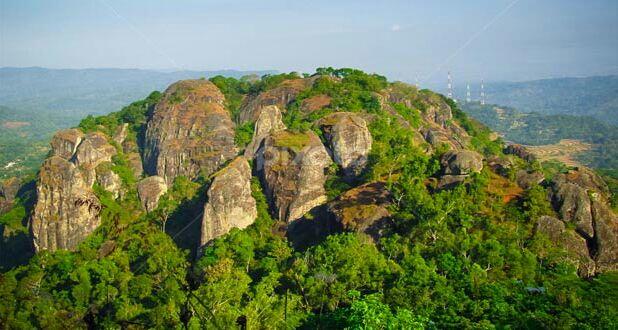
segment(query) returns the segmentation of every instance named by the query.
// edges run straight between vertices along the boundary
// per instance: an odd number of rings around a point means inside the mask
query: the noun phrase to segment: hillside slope
[[[561,171],[545,170],[519,146],[506,147],[489,129],[466,116],[453,101],[435,93],[353,69],[318,68],[313,75],[282,74],[251,81],[220,77],[179,81],[110,115],[85,118],[78,127],[57,132],[36,180],[20,188],[15,180],[2,183],[2,261],[6,271],[0,276],[0,323],[12,328],[87,327],[124,328],[435,328],[514,327],[519,328],[612,327],[618,323],[618,218],[608,203],[612,193],[598,176],[586,168]],[[24,243],[26,237],[37,252],[31,259]]]

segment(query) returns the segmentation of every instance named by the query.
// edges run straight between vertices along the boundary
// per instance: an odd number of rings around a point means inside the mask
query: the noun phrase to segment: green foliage
[[[235,130],[235,143],[237,147],[243,148],[247,146],[252,140],[254,131],[254,123],[249,122],[242,125],[238,125]]]
[[[226,77],[219,75],[208,79],[218,87],[225,96],[226,100],[226,106],[229,111],[232,118],[235,122],[238,122],[239,111],[244,95],[248,93],[252,85],[250,82],[245,79],[236,79],[232,77]]]
[[[402,127],[401,121],[381,109],[374,94],[389,85],[383,77],[351,69],[320,68],[314,85],[306,90],[288,107],[284,120],[292,130],[276,137],[278,145],[300,150],[308,141],[307,132],[318,118],[339,110],[373,114],[369,127],[374,141],[365,173],[355,182],[345,182],[336,164],[327,169],[326,193],[332,200],[356,184],[383,180],[392,194],[389,224],[378,243],[361,233],[334,233],[305,250],[295,250],[284,234],[284,224],[274,220],[258,178],[251,178],[251,189],[258,213],[255,222],[243,230],[236,228],[200,248],[199,254],[188,253],[196,248],[210,177],[193,180],[178,176],[155,210],[147,214],[142,209],[135,190],[136,180],[121,149],[108,166],[122,178],[124,192],[119,199],[95,184],[94,190],[101,203],[101,226],[73,251],[42,252],[33,257],[27,265],[11,269],[0,276],[0,324],[10,328],[89,328],[307,328],[392,329],[441,328],[614,328],[618,327],[618,276],[611,272],[588,279],[578,278],[575,266],[563,258],[564,251],[533,230],[538,216],[554,214],[543,186],[537,186],[506,200],[500,184],[515,184],[485,168],[451,190],[434,189],[442,149],[429,156],[414,140],[412,128]],[[81,126],[85,130],[99,130],[110,133],[119,123],[130,122],[130,138],[137,138],[157,94],[109,116],[86,118]],[[229,109],[234,115],[244,95],[272,88],[298,74],[264,76],[260,81],[238,80],[216,77],[211,80],[226,94]],[[500,141],[490,141],[488,130],[469,118],[451,103],[455,120],[471,135],[473,147],[487,155],[500,155]],[[422,124],[421,115],[426,109],[426,97],[438,97],[434,93],[398,86],[410,98],[414,109],[396,103],[391,106],[415,128]],[[11,211],[0,217],[0,225],[22,229],[31,207],[21,196]],[[332,98],[332,105],[310,114],[301,113],[300,105],[303,99],[322,93]],[[251,138],[252,124],[237,127],[236,144],[243,147]],[[309,221],[316,225],[326,221],[317,211]],[[544,163],[548,175],[565,169]],[[541,164],[518,164],[540,169]]]

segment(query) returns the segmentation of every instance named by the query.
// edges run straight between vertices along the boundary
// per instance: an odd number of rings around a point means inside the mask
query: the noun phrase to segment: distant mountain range
[[[239,78],[246,75],[255,74],[259,76],[276,71],[243,71],[229,70],[207,71],[185,71],[165,72],[152,70],[130,69],[51,69],[36,67],[24,68],[0,67],[0,104],[21,111],[46,111],[61,112],[65,115],[75,115],[75,125],[79,119],[89,114],[103,114],[119,110],[123,106],[137,99],[141,99],[154,90],[161,90],[177,80],[196,78],[207,78],[218,75]]]
[[[593,117],[602,121],[618,125],[618,76],[613,75],[609,76],[595,76],[583,78],[562,78],[517,82],[489,82],[484,85],[488,103],[497,104],[513,107],[522,112],[528,113],[533,112],[550,115],[562,115],[585,116]],[[465,96],[466,85],[457,85],[455,93],[459,99]],[[471,86],[474,100],[479,95],[478,86]]]

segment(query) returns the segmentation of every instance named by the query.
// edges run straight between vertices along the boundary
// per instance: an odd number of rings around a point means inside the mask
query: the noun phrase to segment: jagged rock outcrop
[[[56,132],[52,138],[50,143],[53,155],[56,155],[69,161],[84,137],[84,133],[78,129],[66,129]]]
[[[76,151],[71,160],[77,166],[84,171],[86,181],[91,186],[93,185],[96,179],[96,175],[95,171],[96,167],[103,163],[111,162],[112,158],[116,153],[116,149],[112,145],[108,143],[107,138],[102,132],[94,132],[86,135],[77,148]]]
[[[447,189],[455,186],[463,182],[471,174],[480,172],[483,167],[483,157],[479,153],[468,150],[462,150],[458,151],[451,151],[447,152],[442,156],[440,161],[443,175],[439,179],[437,186],[438,189]]]
[[[282,120],[282,115],[280,109],[275,105],[271,105],[263,107],[255,124],[253,139],[246,148],[244,155],[249,159],[253,158],[265,138],[271,134],[286,129],[285,125]]]
[[[395,116],[400,115],[389,106],[390,103],[400,103],[409,108],[419,110],[422,121],[421,127],[417,131],[424,140],[433,148],[438,148],[444,143],[452,150],[462,150],[468,146],[470,138],[465,130],[452,120],[453,116],[451,109],[444,99],[438,95],[431,93],[425,93],[418,91],[415,87],[402,83],[396,83],[379,94],[380,102],[383,108],[388,110]]]
[[[119,175],[112,171],[111,167],[111,163],[103,163],[96,168],[96,180],[102,188],[110,192],[114,198],[120,197],[122,193],[122,181]]]
[[[127,137],[129,129],[129,124],[127,123],[123,123],[117,127],[116,131],[113,137],[113,139],[117,144],[122,145],[123,143]]]
[[[570,261],[577,265],[580,275],[587,277],[594,275],[596,266],[589,253],[587,243],[585,239],[572,230],[568,230],[563,222],[553,217],[547,216],[542,216],[537,221],[535,229],[537,233],[541,233],[547,236],[549,240],[563,247],[569,255],[568,257]]]
[[[20,188],[21,184],[19,179],[15,177],[10,178],[6,179],[0,184],[0,196],[4,198],[6,202],[12,202],[15,198]]]
[[[328,211],[336,227],[341,230],[360,232],[368,234],[376,241],[382,237],[385,229],[390,225],[391,217],[388,207],[390,205],[392,196],[383,182],[372,182],[349,190],[328,205]]]
[[[618,269],[618,218],[608,205],[609,189],[599,176],[587,168],[581,168],[564,174],[558,174],[554,177],[551,188],[551,196],[553,205],[564,223],[574,223],[577,234],[587,241],[589,253],[596,262],[596,272]]]
[[[317,124],[321,129],[329,145],[334,161],[341,166],[346,177],[351,177],[359,175],[364,168],[367,162],[372,143],[372,138],[367,126],[366,121],[361,117],[353,113],[345,112],[338,112],[329,115],[321,119]]]
[[[516,155],[517,156],[529,162],[536,160],[536,157],[527,149],[523,146],[518,144],[510,144],[506,146],[506,148],[502,151],[506,154]]]
[[[134,176],[138,178],[142,176],[143,172],[143,166],[141,157],[139,153],[135,152],[131,152],[126,154],[127,159],[129,167],[130,167],[134,175]]]
[[[495,172],[500,175],[505,177],[509,175],[509,171],[513,168],[515,164],[510,156],[505,157],[493,156],[487,160],[487,165]]]
[[[314,96],[307,98],[301,101],[300,110],[304,113],[310,113],[321,109],[330,105],[332,100],[330,96],[322,94],[319,94]]]
[[[483,167],[483,156],[476,152],[468,150],[463,150],[461,151],[450,151],[444,154],[441,159],[441,163],[444,175],[467,175],[480,172]]]
[[[517,171],[515,178],[517,183],[521,188],[525,189],[529,189],[534,186],[543,182],[545,178],[542,172],[536,171],[527,171],[522,169],[522,170]]]
[[[37,186],[37,201],[31,221],[31,227],[36,251],[46,250],[67,249],[72,250],[91,233],[97,228],[100,223],[99,215],[101,208],[99,201],[85,180],[81,170],[74,164],[59,156],[50,156],[43,164],[40,170]]]
[[[166,90],[161,101],[155,107],[153,113],[147,124],[143,157],[145,170],[152,175],[158,175],[164,178],[167,184],[171,184],[176,176],[182,175],[192,179],[196,177],[200,172],[207,176],[213,173],[224,163],[237,155],[237,150],[234,144],[234,124],[224,106],[225,99],[223,95],[215,85],[206,80],[184,80],[173,84]]]
[[[256,168],[264,186],[266,194],[269,199],[278,219],[287,222],[293,222],[315,207],[323,204],[326,200],[324,185],[326,180],[325,171],[332,161],[317,135],[311,131],[303,133],[295,133],[288,131],[279,131],[269,136],[265,139],[256,156]]]
[[[155,210],[158,204],[160,197],[164,195],[167,191],[167,186],[164,179],[159,176],[152,176],[145,178],[138,182],[137,187],[138,195],[142,204],[143,208],[148,212]]]
[[[205,206],[202,220],[200,246],[207,244],[212,240],[227,233],[233,228],[238,228],[243,229],[252,224],[255,220],[257,216],[256,202],[252,195],[251,188],[251,169],[246,158],[242,157],[238,157],[224,168],[215,174],[213,181],[208,190],[208,200]]]
[[[286,106],[295,100],[298,95],[304,90],[312,85],[315,79],[313,78],[306,78],[302,79],[292,79],[284,81],[276,87],[256,95],[251,95],[246,98],[241,106],[239,117],[240,124],[241,123],[253,122],[257,120],[263,108],[270,105],[275,105],[283,112],[285,112]]]

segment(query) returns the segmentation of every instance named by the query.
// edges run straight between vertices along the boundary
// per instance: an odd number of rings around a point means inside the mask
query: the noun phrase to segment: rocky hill
[[[27,253],[11,245],[26,225],[35,255],[28,263],[1,274],[0,289],[6,302],[0,309],[0,323],[13,327],[153,327],[340,328],[364,325],[370,328],[478,327],[499,326],[529,327],[596,326],[618,323],[615,306],[618,281],[618,218],[609,204],[611,194],[604,182],[588,168],[546,173],[523,147],[506,146],[487,128],[467,117],[452,101],[438,94],[352,69],[319,68],[314,75],[282,74],[251,81],[231,79],[183,80],[109,115],[85,120],[78,127],[57,132],[51,141],[52,151],[39,170],[34,193],[10,180],[2,185],[3,266],[8,267],[11,254]]]

